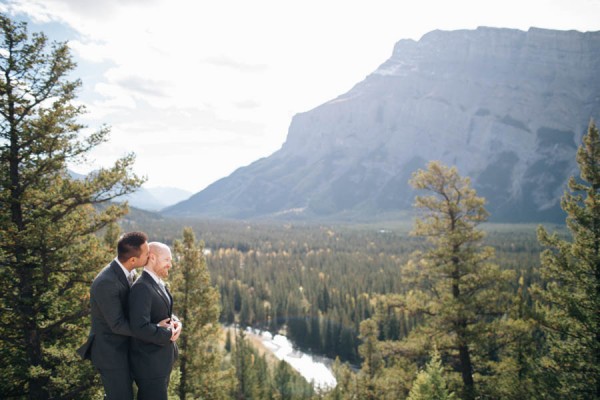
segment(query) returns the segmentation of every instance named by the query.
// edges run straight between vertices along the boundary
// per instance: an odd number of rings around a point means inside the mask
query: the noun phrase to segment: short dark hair
[[[148,239],[147,235],[142,232],[137,232],[129,232],[124,234],[119,238],[117,246],[117,256],[120,262],[124,262],[133,257],[139,257],[141,254],[141,247]]]

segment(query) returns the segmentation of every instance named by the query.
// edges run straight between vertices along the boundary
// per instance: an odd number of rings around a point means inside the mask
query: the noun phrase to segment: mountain
[[[118,199],[119,201],[123,201],[127,200],[131,206],[141,209],[151,211],[157,211],[182,201],[190,197],[193,193],[181,189],[169,187],[153,187],[149,188],[141,187],[136,192]]]
[[[116,200],[120,202],[124,201],[128,201],[131,206],[142,210],[151,211],[158,211],[164,208],[182,201],[190,197],[192,193],[183,189],[168,187],[154,187],[150,188],[140,187],[135,193],[120,197]],[[86,175],[69,170],[68,172],[71,178],[79,180],[85,179]]]
[[[577,174],[576,149],[592,118],[597,119],[600,107],[600,32],[561,31],[532,28],[527,31],[481,27],[475,30],[431,31],[418,41],[400,40],[395,46],[391,58],[348,92],[310,111],[295,115],[291,123],[286,141],[280,150],[218,181],[186,200],[164,210],[166,215],[238,218],[271,217],[322,218],[373,218],[410,212],[414,194],[408,183],[411,174],[430,160],[438,160],[457,167],[461,175],[470,177],[479,195],[487,198],[487,208],[495,221],[565,221],[559,202],[569,176]]]

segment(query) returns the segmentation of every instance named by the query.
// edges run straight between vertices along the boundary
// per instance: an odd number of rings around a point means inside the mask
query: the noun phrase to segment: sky
[[[81,134],[88,134],[103,125],[111,126],[110,140],[93,150],[87,163],[70,166],[76,172],[85,173],[102,166],[107,167],[129,152],[136,153],[135,174],[147,177],[146,187],[175,187],[195,193],[240,168],[277,151],[284,144],[293,115],[310,110],[345,93],[375,70],[391,56],[395,42],[404,39],[418,40],[432,30],[476,29],[479,25],[526,30],[532,27],[563,30],[600,31],[600,0],[413,0],[305,0],[301,1],[281,0],[0,0],[0,11],[17,20],[28,21],[30,32],[44,32],[51,40],[67,41],[78,65],[72,75],[83,82],[76,101],[86,105],[87,113],[79,120],[89,127]]]

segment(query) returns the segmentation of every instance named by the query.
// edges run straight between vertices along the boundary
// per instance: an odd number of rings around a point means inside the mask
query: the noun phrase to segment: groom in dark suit
[[[163,279],[167,277],[169,270],[172,266],[171,253],[169,247],[162,243],[152,242],[149,246],[149,257],[148,262],[141,276],[132,287],[129,296],[129,306],[130,324],[133,336],[131,343],[130,357],[132,374],[138,388],[138,400],[168,400],[167,390],[171,371],[179,353],[175,342],[181,333],[181,323],[173,314],[173,298],[164,284]],[[172,319],[168,328],[159,327],[158,322],[166,318]]]
[[[132,380],[130,372],[129,355],[130,337],[132,333],[129,322],[127,302],[130,289],[135,273],[135,268],[146,265],[149,253],[149,247],[146,234],[142,232],[131,232],[125,234],[119,239],[117,247],[117,257],[96,276],[91,286],[90,294],[91,316],[91,328],[87,342],[76,351],[85,359],[91,359],[92,363],[100,373],[105,392],[105,399],[112,400],[129,400],[133,398]]]

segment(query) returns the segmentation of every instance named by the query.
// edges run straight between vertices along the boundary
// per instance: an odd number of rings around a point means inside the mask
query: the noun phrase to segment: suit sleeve
[[[113,333],[128,336],[132,336],[128,320],[125,315],[125,311],[119,295],[119,288],[115,283],[107,280],[104,280],[99,282],[94,288],[94,295],[99,309]]]
[[[157,326],[157,323],[151,321],[151,316],[152,294],[146,285],[138,284],[133,286],[129,294],[129,312],[131,328],[133,336],[143,341],[160,345],[165,345],[169,343],[172,335],[171,331],[165,328]]]

